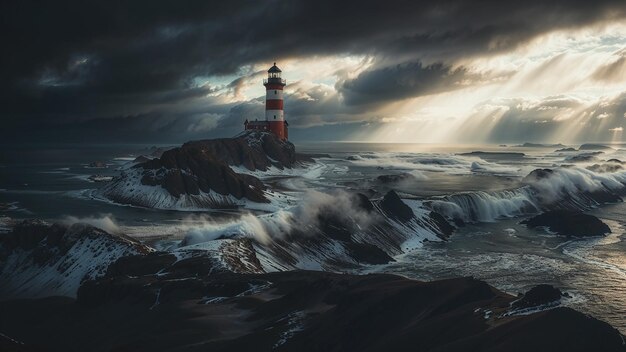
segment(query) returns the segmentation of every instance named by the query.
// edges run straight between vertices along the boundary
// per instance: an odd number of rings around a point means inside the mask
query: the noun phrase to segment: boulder
[[[542,284],[534,287],[523,295],[520,299],[512,303],[512,306],[516,308],[527,308],[534,307],[556,302],[567,295],[561,292],[559,289],[547,284]]]
[[[608,226],[595,216],[573,211],[561,210],[552,210],[523,221],[521,223],[526,225],[531,228],[543,226],[561,236],[583,237],[594,236],[603,236],[611,232]]]

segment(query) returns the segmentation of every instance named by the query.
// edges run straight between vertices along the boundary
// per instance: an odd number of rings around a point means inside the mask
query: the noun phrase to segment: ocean
[[[447,242],[427,242],[423,247],[400,256],[391,264],[371,266],[359,271],[393,273],[422,280],[432,280],[462,276],[473,276],[509,293],[516,294],[542,283],[552,284],[571,294],[565,304],[606,321],[626,333],[626,244],[624,237],[626,205],[622,203],[589,206],[586,212],[598,217],[610,226],[612,234],[601,238],[570,239],[557,236],[542,229],[530,229],[519,222],[531,215],[527,208],[533,201],[523,188],[523,178],[537,168],[563,168],[561,184],[545,185],[545,197],[563,197],[562,201],[570,201],[571,194],[561,190],[586,191],[598,186],[617,187],[626,174],[622,167],[602,168],[611,159],[626,160],[626,150],[615,144],[611,149],[562,151],[566,146],[436,145],[424,144],[321,143],[295,143],[300,153],[329,154],[304,168],[290,171],[274,170],[253,173],[269,185],[299,202],[309,190],[324,192],[335,189],[353,190],[378,196],[388,189],[395,189],[403,199],[429,202],[444,214],[463,217],[465,222]],[[159,146],[143,145],[41,145],[25,147],[5,147],[0,158],[0,218],[36,218],[63,222],[86,221],[103,224],[152,244],[165,247],[181,240],[194,226],[208,222],[218,224],[239,218],[242,214],[262,214],[251,210],[201,211],[160,210],[119,205],[94,196],[96,190],[106,183],[90,181],[89,176],[114,177],[139,155],[152,153]],[[378,176],[411,175],[391,184],[381,185],[373,182]]]

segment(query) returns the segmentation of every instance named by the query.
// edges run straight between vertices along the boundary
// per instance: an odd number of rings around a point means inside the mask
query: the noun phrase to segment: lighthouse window
[[[274,119],[276,119],[276,115],[274,115]]]
[[[277,94],[277,90],[275,90],[274,93]]]

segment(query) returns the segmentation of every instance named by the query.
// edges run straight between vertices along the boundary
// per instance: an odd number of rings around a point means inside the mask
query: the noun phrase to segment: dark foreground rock
[[[81,287],[77,300],[58,297],[0,302],[0,331],[28,348],[61,351],[249,351],[563,351],[624,351],[623,337],[609,325],[568,308],[558,308],[527,315],[505,316],[514,297],[498,291],[481,281],[469,278],[462,278],[425,283],[391,275],[344,275],[320,272],[300,271],[256,275],[228,274],[198,277],[192,269],[175,277],[154,275],[136,276],[110,276],[86,283]]]
[[[97,228],[84,224],[65,225],[48,223],[36,220],[27,220],[19,223],[8,233],[0,234],[0,299],[42,297],[52,295],[75,296],[79,286],[83,281],[104,275],[110,264],[125,256],[149,253],[151,249],[128,236],[111,234]]]
[[[542,226],[546,227],[551,231],[563,236],[581,237],[596,236],[602,236],[611,232],[609,226],[596,217],[591,215],[565,210],[555,210],[544,213],[520,222],[530,227],[538,227]]]

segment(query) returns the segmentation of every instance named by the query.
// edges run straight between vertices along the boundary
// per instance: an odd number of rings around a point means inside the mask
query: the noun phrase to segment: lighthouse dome
[[[278,73],[282,72],[276,65],[276,63],[274,63],[274,64],[268,71],[268,73]]]

